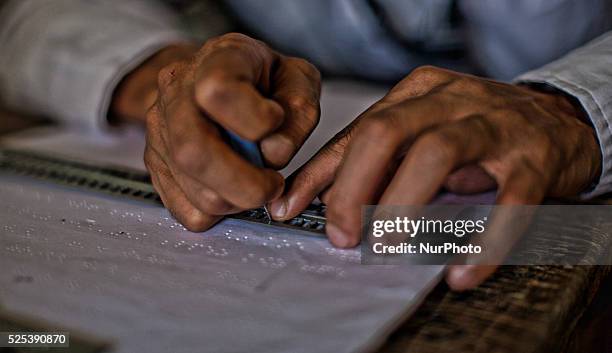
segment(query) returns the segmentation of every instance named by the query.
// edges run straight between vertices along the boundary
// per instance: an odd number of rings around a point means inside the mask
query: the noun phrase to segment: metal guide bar
[[[70,186],[132,199],[160,204],[161,199],[152,186],[149,175],[143,172],[115,166],[100,166],[56,156],[50,156],[39,152],[10,149],[0,149],[0,170],[19,175],[29,176]],[[263,208],[254,209],[227,217],[258,223],[268,224],[272,226],[292,228],[308,232],[313,235],[323,236],[325,224],[325,206],[312,204],[309,208],[296,217],[283,222],[268,221]]]

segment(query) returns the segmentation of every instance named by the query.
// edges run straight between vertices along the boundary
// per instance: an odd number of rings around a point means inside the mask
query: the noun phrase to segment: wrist
[[[144,123],[146,113],[157,98],[157,80],[158,72],[164,67],[174,62],[191,58],[198,48],[197,46],[188,44],[181,44],[166,47],[158,51],[124,77],[114,91],[110,107],[108,119],[109,123],[113,125],[132,122],[139,123]]]
[[[524,83],[518,85],[527,89],[547,96],[554,100],[554,104],[562,111],[575,117],[592,128],[592,123],[588,115],[579,101],[573,96],[548,84],[540,83],[530,83],[528,84]]]
[[[596,131],[593,122],[579,100],[575,97],[559,89],[547,84],[518,84],[524,88],[540,95],[544,95],[547,102],[554,107],[553,111],[557,111],[560,114],[573,117],[579,121],[578,126],[584,133],[582,134],[583,138],[577,142],[583,146],[583,156],[589,160],[585,165],[584,172],[588,175],[589,185],[585,185],[583,191],[592,189],[599,179],[601,174],[603,156],[602,151]]]

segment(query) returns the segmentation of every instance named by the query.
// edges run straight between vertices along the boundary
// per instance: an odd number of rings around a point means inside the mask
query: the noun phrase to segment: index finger
[[[473,116],[432,129],[418,138],[407,153],[395,176],[387,188],[379,203],[383,205],[418,205],[428,203],[438,192],[447,176],[455,169],[470,162],[476,162],[487,155],[495,146],[495,138],[493,130],[482,116]]]
[[[381,111],[367,112],[356,128],[335,181],[329,192],[329,202],[327,211],[328,223],[328,235],[334,244],[340,246],[353,246],[357,244],[360,234],[361,206],[373,203],[392,167],[394,167],[396,158],[410,145],[412,141],[424,131],[460,113],[460,109],[451,108],[441,100],[437,93],[406,100]]]

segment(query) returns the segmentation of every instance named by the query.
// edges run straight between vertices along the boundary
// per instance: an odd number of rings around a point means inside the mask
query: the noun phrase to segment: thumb
[[[333,182],[336,172],[342,160],[343,148],[340,151],[335,143],[331,143],[322,148],[317,154],[288,178],[286,184],[287,186],[286,191],[282,196],[271,202],[268,206],[272,216],[276,220],[286,220],[296,216],[307,207],[315,198]]]
[[[448,191],[459,194],[472,194],[479,193],[491,190],[497,186],[496,181],[481,167],[477,165],[466,165],[452,172],[446,179],[444,185]]]

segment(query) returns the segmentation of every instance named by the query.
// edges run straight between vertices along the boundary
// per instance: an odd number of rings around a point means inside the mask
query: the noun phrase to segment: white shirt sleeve
[[[107,126],[107,113],[114,88],[126,74],[158,50],[170,44],[186,42],[189,38],[180,28],[173,12],[156,1],[135,0],[12,0],[4,4],[0,13],[0,69],[0,98],[6,106],[21,111],[48,116],[64,123],[95,129]]]

